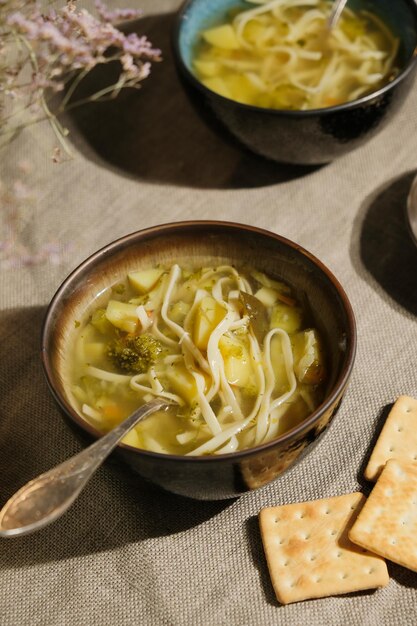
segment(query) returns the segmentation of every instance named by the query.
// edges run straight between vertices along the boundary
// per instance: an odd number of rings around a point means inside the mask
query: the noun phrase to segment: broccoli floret
[[[122,337],[112,342],[109,346],[107,354],[110,359],[116,367],[130,373],[145,373],[156,361],[159,355],[162,353],[163,349],[161,342],[150,334],[145,333],[137,336],[130,336]]]

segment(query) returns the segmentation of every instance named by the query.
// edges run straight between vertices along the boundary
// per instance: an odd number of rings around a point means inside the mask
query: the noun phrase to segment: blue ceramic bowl
[[[201,31],[224,21],[231,8],[239,7],[243,9],[255,6],[241,0],[187,0],[179,12],[174,35],[174,54],[180,74],[184,78],[193,102],[205,115],[213,113],[235,138],[255,152],[276,161],[297,164],[321,164],[329,162],[361,145],[380,131],[396,113],[410,89],[416,65],[417,27],[417,4],[412,0],[351,0],[349,7],[368,10],[378,15],[401,40],[399,55],[402,70],[394,80],[380,89],[353,102],[323,109],[300,111],[267,109],[243,104],[218,95],[207,88],[196,78],[192,70],[193,53]]]

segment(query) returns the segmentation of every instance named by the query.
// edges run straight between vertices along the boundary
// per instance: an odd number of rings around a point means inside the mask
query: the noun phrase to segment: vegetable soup
[[[176,404],[166,411],[159,411],[140,423],[125,436],[124,443],[155,452],[185,455],[229,453],[270,441],[305,419],[323,401],[326,376],[326,361],[323,341],[302,299],[285,283],[253,269],[238,270],[233,266],[191,268],[174,265],[169,268],[157,267],[129,273],[124,281],[112,287],[106,307],[95,310],[84,325],[79,327],[74,347],[72,392],[78,403],[81,414],[95,427],[103,432],[109,431],[142,404],[154,397],[168,398]]]
[[[206,87],[222,96],[245,104],[276,109],[303,110],[330,107],[355,100],[378,89],[393,79],[399,72],[397,61],[399,41],[385,24],[374,14],[365,10],[356,12],[346,7],[335,27],[329,31],[327,23],[333,3],[326,0],[248,0],[254,8],[233,13],[227,22],[203,31],[194,56],[193,67],[195,74]]]

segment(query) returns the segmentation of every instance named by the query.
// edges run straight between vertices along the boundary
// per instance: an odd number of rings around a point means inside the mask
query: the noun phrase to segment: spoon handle
[[[327,22],[327,26],[330,31],[336,24],[339,19],[342,12],[348,0],[335,0],[330,14]]]
[[[47,525],[61,516],[71,505],[95,471],[111,452],[124,436],[128,432],[139,422],[150,414],[169,405],[166,400],[155,399],[141,407],[114,429],[81,452],[27,483],[12,496],[0,511],[0,537],[12,537],[31,533]]]

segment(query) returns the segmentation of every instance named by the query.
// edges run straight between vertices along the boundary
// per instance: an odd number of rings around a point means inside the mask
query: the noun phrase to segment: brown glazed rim
[[[108,244],[87,258],[67,276],[54,295],[48,307],[43,324],[41,338],[41,359],[48,386],[60,409],[80,427],[94,437],[99,438],[102,434],[83,419],[72,407],[55,387],[54,382],[53,368],[47,351],[48,339],[52,329],[55,311],[60,305],[61,298],[73,283],[77,284],[88,274],[90,267],[112,252],[126,248],[133,242],[138,244],[157,237],[210,229],[235,234],[240,231],[269,238],[294,250],[297,254],[305,257],[323,273],[338,294],[347,318],[347,343],[343,366],[327,398],[313,413],[297,426],[271,441],[238,452],[208,456],[187,457],[179,455],[157,453],[122,444],[118,446],[133,453],[156,459],[160,462],[169,461],[185,461],[191,463],[207,463],[232,462],[242,460],[256,453],[274,448],[278,444],[284,444],[311,428],[332,406],[341,397],[351,373],[356,352],[357,339],[355,318],[351,305],[343,288],[331,271],[317,258],[301,246],[277,234],[254,226],[232,222],[209,220],[205,221],[195,220],[162,224],[128,234]]]

